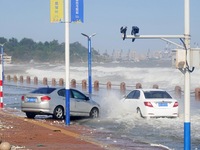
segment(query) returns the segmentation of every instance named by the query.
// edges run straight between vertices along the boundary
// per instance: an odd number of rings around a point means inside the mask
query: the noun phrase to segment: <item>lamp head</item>
[[[97,34],[95,33],[93,33],[93,34],[89,36],[83,33],[81,33],[81,34],[89,39],[94,36]]]

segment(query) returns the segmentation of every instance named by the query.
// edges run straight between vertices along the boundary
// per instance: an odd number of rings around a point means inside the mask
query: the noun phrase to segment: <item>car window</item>
[[[173,98],[165,91],[145,91],[144,94],[146,99],[160,98]]]
[[[64,89],[62,89],[57,92],[59,96],[65,97],[66,95],[66,90]],[[70,93],[70,97],[72,97],[71,91]]]
[[[127,95],[126,99],[139,99],[140,95],[140,91],[136,90],[135,90],[131,92]]]
[[[73,96],[72,97],[76,99],[79,99],[86,100],[86,96],[78,91],[74,90],[72,90],[72,94]]]
[[[134,93],[135,95],[135,90],[131,92],[127,95],[126,99],[133,99]]]
[[[139,99],[140,95],[140,91],[136,90],[133,96],[134,99]]]
[[[66,93],[65,95],[65,89],[62,89],[58,91],[58,95],[64,97],[65,97]]]
[[[31,93],[44,94],[49,94],[53,92],[56,88],[50,88],[46,87],[44,88],[39,88],[31,92]]]

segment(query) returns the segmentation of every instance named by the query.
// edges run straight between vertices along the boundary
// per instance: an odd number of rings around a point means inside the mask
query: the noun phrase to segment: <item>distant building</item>
[[[121,56],[122,52],[118,50],[118,51],[113,50],[112,55],[112,57],[113,61],[117,61],[121,60]]]
[[[136,53],[133,49],[132,51],[130,50],[129,50],[127,56],[127,60],[130,61],[135,61],[136,59]]]

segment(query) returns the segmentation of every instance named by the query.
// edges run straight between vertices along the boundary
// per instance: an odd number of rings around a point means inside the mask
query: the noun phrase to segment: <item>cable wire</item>
[[[186,68],[190,73],[194,71],[195,67],[192,67],[191,71],[187,60],[187,52],[188,50],[185,43],[182,38],[180,38],[181,42],[182,42],[184,47],[186,51]]]

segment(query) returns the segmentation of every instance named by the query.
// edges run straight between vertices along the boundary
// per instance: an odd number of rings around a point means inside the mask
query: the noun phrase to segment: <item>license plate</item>
[[[33,98],[29,97],[28,99],[27,97],[27,102],[36,102],[36,98]]]
[[[161,107],[167,107],[168,105],[168,103],[162,102],[163,103],[158,103],[158,106]]]

